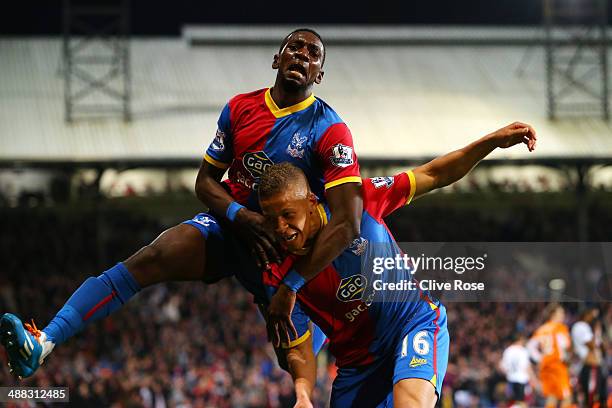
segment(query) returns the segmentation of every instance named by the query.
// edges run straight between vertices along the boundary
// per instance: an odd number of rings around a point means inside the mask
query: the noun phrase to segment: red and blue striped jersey
[[[364,205],[360,236],[334,261],[297,292],[298,314],[294,320],[299,336],[304,332],[304,313],[318,325],[330,340],[330,350],[336,358],[338,367],[356,366],[370,363],[392,351],[409,320],[430,304],[429,294],[418,290],[405,290],[395,291],[375,290],[374,281],[379,280],[378,284],[412,280],[411,267],[391,267],[378,274],[373,267],[374,258],[385,259],[403,255],[383,220],[385,216],[410,202],[415,192],[414,174],[410,171],[391,177],[380,177],[364,179],[363,188],[363,201]],[[264,282],[271,296],[294,263],[296,256],[292,255],[280,265],[274,265],[271,270],[264,273]],[[323,205],[319,205],[321,218],[325,223],[330,216],[329,210]]]
[[[312,190],[324,202],[324,190],[348,182],[361,182],[359,167],[354,149],[351,133],[346,125],[329,105],[313,95],[298,104],[280,109],[271,97],[270,89],[262,89],[251,93],[236,95],[225,106],[218,121],[218,130],[204,157],[210,164],[223,169],[229,168],[227,184],[231,194],[235,200],[250,209],[258,211],[259,207],[255,192],[259,178],[266,168],[275,163],[290,162],[303,170],[307,177]]]

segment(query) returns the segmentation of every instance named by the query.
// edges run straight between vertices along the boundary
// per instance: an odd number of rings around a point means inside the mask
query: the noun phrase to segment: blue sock
[[[97,277],[90,277],[77,289],[62,308],[43,330],[46,334],[48,339],[57,345],[63,342],[78,332],[86,325],[109,315],[118,309],[141,289],[139,285],[123,264],[119,263]]]

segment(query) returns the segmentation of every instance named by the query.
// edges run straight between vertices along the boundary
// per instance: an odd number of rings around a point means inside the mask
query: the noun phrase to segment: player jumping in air
[[[98,276],[86,279],[51,321],[42,331],[26,323],[25,327],[17,316],[7,313],[0,320],[0,341],[7,350],[12,373],[20,377],[31,376],[54,347],[64,342],[87,325],[113,313],[143,288],[160,282],[201,280],[210,283],[235,273],[242,285],[253,294],[257,303],[267,302],[261,271],[271,261],[280,261],[273,236],[264,227],[264,217],[260,214],[255,190],[261,174],[274,163],[289,161],[303,170],[313,191],[328,205],[335,218],[321,232],[309,256],[303,257],[297,266],[304,274],[320,270],[343,251],[358,234],[362,207],[359,168],[350,131],[330,106],[312,94],[312,87],[322,81],[325,47],[319,35],[310,29],[300,29],[291,33],[283,40],[278,53],[273,56],[272,67],[278,73],[273,87],[235,96],[224,107],[218,121],[218,130],[206,153],[197,177],[196,194],[210,210],[165,231],[153,242]],[[229,168],[228,180],[222,183],[221,178]]]
[[[382,219],[420,195],[455,182],[467,174],[470,169],[497,147],[506,148],[521,143],[526,143],[530,151],[535,148],[535,133],[529,125],[514,123],[480,139],[466,147],[438,158],[413,170],[391,177],[379,177],[363,180],[363,210],[360,235],[345,251],[305,285],[293,268],[295,262],[310,251],[319,234],[334,219],[328,206],[319,202],[302,171],[291,164],[284,163],[273,166],[261,177],[259,193],[262,212],[285,248],[292,254],[280,265],[275,265],[263,274],[270,296],[278,290],[297,291],[297,301],[292,313],[290,327],[269,323],[269,331],[274,343],[288,349],[288,359],[301,362],[290,367],[296,383],[313,385],[314,379],[308,377],[314,358],[311,347],[302,345],[303,340],[308,340],[308,317],[321,328],[330,340],[330,351],[335,356],[339,371],[332,388],[331,407],[433,407],[439,395],[447,365],[449,345],[445,307],[425,291],[384,289],[385,284],[414,280],[410,269],[393,265],[382,273],[375,272],[376,259],[393,259],[402,253]],[[308,407],[310,389],[305,386],[302,390],[296,388],[299,407]]]

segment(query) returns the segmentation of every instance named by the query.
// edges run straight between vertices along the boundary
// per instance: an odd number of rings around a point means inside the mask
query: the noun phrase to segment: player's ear
[[[279,58],[280,58],[279,54],[275,54],[273,57],[272,69],[273,68],[275,70],[279,68]]]
[[[316,207],[318,204],[318,199],[316,195],[312,192],[309,192],[308,197],[309,203],[311,207],[312,208],[316,208]]]
[[[315,79],[315,82],[316,84],[320,84],[322,80],[324,75],[324,71],[320,70]]]

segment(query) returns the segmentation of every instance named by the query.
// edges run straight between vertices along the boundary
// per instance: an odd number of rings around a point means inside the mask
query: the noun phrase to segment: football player
[[[313,95],[313,87],[321,82],[324,76],[325,46],[319,34],[309,29],[298,29],[286,35],[272,61],[272,68],[277,71],[273,87],[235,96],[223,108],[218,121],[218,130],[204,157],[195,185],[197,196],[210,210],[165,231],[156,239],[123,262],[117,264],[100,275],[87,278],[45,328],[39,331],[34,324],[23,324],[17,316],[7,313],[0,320],[0,341],[7,350],[12,373],[20,377],[31,376],[55,346],[63,343],[87,325],[116,311],[143,288],[162,282],[200,280],[211,283],[235,273],[242,285],[253,294],[256,303],[265,303],[267,299],[262,282],[262,269],[280,260],[272,234],[264,228],[264,218],[259,212],[256,190],[261,174],[274,163],[289,161],[303,170],[313,191],[330,207],[335,219],[322,231],[309,256],[303,258],[296,267],[306,273],[321,269],[344,250],[359,232],[362,203],[360,191],[361,178],[351,134],[347,126],[329,105]],[[323,337],[314,339],[316,350],[321,345]],[[222,177],[227,171],[228,179],[221,183]]]
[[[468,173],[471,168],[497,147],[506,148],[524,142],[531,152],[535,147],[536,135],[530,125],[514,123],[482,138],[464,148],[440,157],[413,170],[390,177],[366,179],[363,184],[363,210],[360,236],[338,257],[306,284],[294,268],[295,262],[310,252],[324,228],[332,222],[334,216],[327,205],[320,202],[311,189],[304,173],[293,164],[283,163],[270,167],[260,180],[259,195],[262,212],[284,247],[293,254],[263,274],[270,296],[281,290],[289,291],[298,299],[291,316],[291,326],[283,326],[269,319],[269,332],[275,343],[289,350],[288,358],[302,363],[291,366],[296,383],[313,384],[308,376],[312,351],[301,343],[309,338],[305,315],[320,327],[330,340],[329,349],[336,359],[339,373],[332,386],[331,407],[433,407],[440,393],[447,365],[449,342],[445,307],[426,291],[419,290],[418,286],[396,290],[396,283],[414,281],[411,267],[394,264],[381,272],[374,269],[381,259],[395,259],[403,254],[382,219],[392,212],[410,203],[414,198],[457,181]],[[309,388],[298,394],[298,402],[308,407]]]
[[[539,371],[539,378],[542,393],[546,400],[546,407],[556,407],[560,403],[562,407],[569,407],[571,403],[571,393],[568,363],[570,357],[571,343],[568,326],[564,323],[565,317],[565,309],[559,304],[552,303],[548,305],[544,313],[547,317],[547,321],[535,331],[528,343],[528,347],[532,359],[538,363]]]

